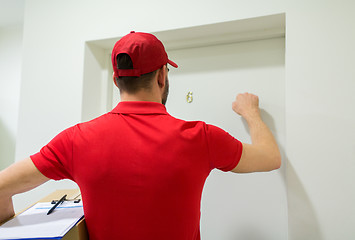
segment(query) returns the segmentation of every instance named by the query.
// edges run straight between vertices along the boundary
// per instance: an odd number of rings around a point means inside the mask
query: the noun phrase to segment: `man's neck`
[[[157,95],[150,92],[142,91],[139,92],[134,94],[122,93],[121,94],[121,101],[146,101],[153,102],[162,103],[162,98]]]

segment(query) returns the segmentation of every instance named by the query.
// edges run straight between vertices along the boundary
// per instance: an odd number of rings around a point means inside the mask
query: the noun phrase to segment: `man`
[[[0,173],[0,222],[14,215],[11,197],[15,194],[29,190],[51,179],[57,180],[66,178],[75,181],[81,189],[86,221],[91,239],[143,239],[196,240],[200,239],[200,204],[203,185],[211,170],[215,168],[225,171],[244,173],[259,171],[270,171],[280,167],[281,159],[275,139],[260,117],[257,96],[247,93],[238,95],[231,108],[246,120],[250,129],[252,144],[244,144],[219,128],[199,121],[188,122],[174,118],[167,113],[164,105],[168,95],[168,64],[177,67],[175,63],[169,60],[162,43],[152,34],[131,32],[116,43],[112,53],[112,61],[114,72],[114,81],[120,90],[121,102],[110,112],[91,121],[73,126],[60,133],[38,153],[20,162],[14,164]]]

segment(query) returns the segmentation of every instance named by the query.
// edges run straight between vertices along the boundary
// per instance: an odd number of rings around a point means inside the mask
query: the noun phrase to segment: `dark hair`
[[[148,73],[142,75],[138,77],[126,76],[122,77],[122,76],[115,79],[120,92],[126,92],[130,94],[132,94],[136,93],[140,90],[144,89],[146,90],[150,90],[151,88],[151,81],[154,76],[156,72],[156,69],[155,71]],[[117,55],[117,66],[115,66],[119,69],[134,69],[133,63],[129,55],[127,54],[122,53]]]

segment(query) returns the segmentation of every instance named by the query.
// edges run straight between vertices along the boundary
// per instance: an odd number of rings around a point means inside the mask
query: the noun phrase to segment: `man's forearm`
[[[12,196],[16,194],[24,192],[30,190],[39,185],[49,180],[48,178],[41,174],[35,166],[30,158],[23,159],[25,160],[17,162],[0,172],[0,222],[5,221],[14,215],[14,210],[12,200]]]
[[[248,93],[238,94],[235,101],[233,102],[232,107],[235,112],[240,115],[247,121],[251,136],[252,144],[243,144],[243,150],[240,162],[235,169],[231,170],[234,172],[244,173],[249,172],[272,171],[270,170],[278,169],[281,165],[281,156],[275,139],[270,130],[262,120],[260,115],[259,102],[258,96]]]
[[[247,121],[249,127],[252,144],[258,146],[264,150],[270,157],[270,158],[275,160],[276,165],[281,164],[281,159],[279,149],[275,139],[269,128],[267,126],[262,120],[260,116],[261,115],[256,115],[245,120]]]
[[[14,209],[13,207],[12,198],[7,196],[5,197],[1,197],[0,195],[0,224],[1,224],[7,220],[15,215]]]

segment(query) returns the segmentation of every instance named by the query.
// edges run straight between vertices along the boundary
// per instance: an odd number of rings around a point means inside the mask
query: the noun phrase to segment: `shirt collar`
[[[132,114],[168,114],[164,105],[160,103],[155,102],[137,101],[122,101],[124,102],[119,102],[117,106],[111,111],[111,113]]]

